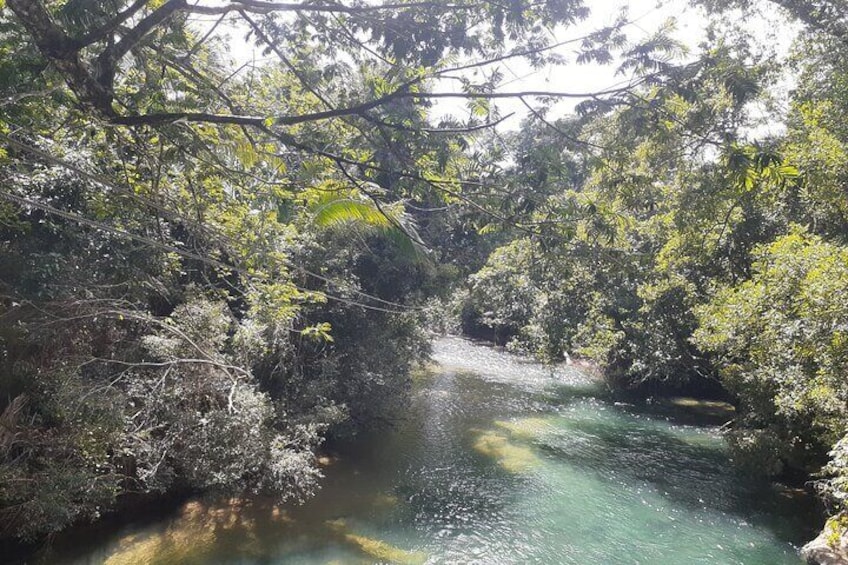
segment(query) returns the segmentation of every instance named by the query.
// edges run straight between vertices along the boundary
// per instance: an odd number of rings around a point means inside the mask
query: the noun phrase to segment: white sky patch
[[[672,37],[684,45],[690,53],[681,62],[694,58],[706,36],[709,19],[702,9],[692,7],[687,0],[631,0],[627,2],[600,0],[586,0],[592,14],[588,19],[575,25],[551,30],[551,44],[566,41],[614,24],[623,7],[628,6],[629,23],[624,30],[630,44],[638,44],[653,35],[669,21],[675,22]],[[635,77],[617,72],[619,60],[607,65],[575,63],[578,44],[571,43],[550,51],[565,57],[567,64],[534,69],[521,58],[509,59],[466,73],[472,81],[477,78],[498,68],[504,78],[498,91],[507,92],[545,91],[587,93],[602,91],[627,85]],[[785,58],[798,31],[797,26],[786,25],[788,20],[766,3],[758,18],[743,22],[745,28],[763,49],[773,49],[775,57]],[[248,64],[260,65],[277,61],[274,55],[264,55],[261,49],[245,39],[245,30],[240,27],[221,27],[229,37],[230,55],[236,67]],[[431,112],[431,120],[436,123],[443,117],[452,116],[465,122],[471,115],[466,100],[457,98],[437,99]],[[515,130],[529,113],[524,103],[517,98],[494,101],[500,116],[513,115],[497,127],[502,130]],[[783,131],[783,122],[764,119],[748,135],[754,137],[777,135]],[[570,113],[581,99],[564,98],[552,108],[549,117],[554,118]],[[787,75],[778,84],[773,95],[778,104],[784,104],[794,83]],[[442,92],[462,92],[456,80],[438,80],[432,90]],[[769,112],[764,106],[752,109],[752,115],[768,116]],[[197,19],[200,26],[207,29],[215,19]],[[525,101],[535,106],[538,100],[528,96]]]
[[[686,0],[632,0],[628,3],[590,0],[587,3],[591,10],[590,18],[576,25],[555,30],[552,42],[556,43],[580,37],[592,31],[613,25],[623,6],[629,5],[629,17],[632,22],[623,29],[630,43],[635,44],[653,35],[672,18],[675,23],[676,32],[671,35],[692,50],[705,39],[706,19],[700,11],[690,7]],[[515,59],[495,64],[487,69],[499,68],[505,77],[500,89],[511,92],[546,91],[585,93],[597,92],[625,86],[634,80],[631,75],[617,74],[618,62],[602,65],[596,63],[580,64],[575,62],[578,45],[569,44],[551,51],[564,57],[568,63],[541,69],[533,69],[523,60]],[[523,102],[517,99],[498,100],[500,115],[515,114],[502,125],[505,129],[517,129],[521,121],[529,112]],[[441,101],[433,110],[434,119],[446,114],[466,119],[469,114],[464,101],[454,99],[450,101]],[[551,109],[551,117],[561,116],[571,112],[582,99],[567,98],[562,100]],[[459,92],[456,86],[444,81],[440,89]],[[526,101],[532,104],[536,101],[529,96]]]

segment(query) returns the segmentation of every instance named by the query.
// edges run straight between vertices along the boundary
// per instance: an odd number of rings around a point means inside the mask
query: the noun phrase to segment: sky
[[[554,30],[555,43],[581,36],[593,30],[607,27],[615,22],[623,6],[628,6],[629,18],[633,21],[624,30],[629,40],[635,43],[652,35],[672,17],[678,30],[672,35],[692,49],[705,38],[705,19],[700,11],[689,6],[687,0],[631,0],[627,2],[619,2],[604,0],[586,0],[592,12],[587,20],[569,28]],[[575,63],[535,70],[522,60],[512,60],[499,64],[505,77],[504,90],[515,91],[539,90],[543,91],[590,92],[605,90],[626,84],[630,77],[616,73],[616,64],[605,65],[591,64],[582,65]],[[502,115],[514,113],[514,117],[504,122],[503,128],[516,129],[529,111],[520,100],[505,100],[498,103]],[[435,116],[441,113],[457,115],[467,114],[467,110],[463,112],[462,101],[443,103],[435,109]],[[552,109],[552,115],[569,113],[580,100],[565,99]],[[570,61],[574,60],[575,45],[566,45],[554,51]],[[444,89],[448,90],[455,85],[446,84]]]
[[[587,20],[569,28],[551,30],[553,43],[584,35],[590,31],[608,26],[614,22],[623,6],[627,6],[630,22],[624,31],[632,44],[652,35],[671,19],[675,23],[672,36],[694,53],[705,38],[708,19],[701,9],[690,6],[688,0],[630,0],[623,2],[604,0],[585,0],[592,13]],[[505,78],[501,90],[516,91],[540,90],[545,91],[592,92],[625,84],[630,77],[616,74],[616,63],[602,66],[597,64],[579,65],[574,63],[536,70],[520,59],[512,59],[497,64]],[[743,22],[746,30],[760,41],[764,49],[772,48],[778,56],[786,56],[797,29],[787,25],[782,15],[760,0],[751,0],[767,7],[759,16]],[[244,33],[230,31],[230,53],[237,65],[250,60],[262,60],[263,56],[253,45],[244,40]],[[528,111],[520,100],[506,99],[497,102],[501,116],[514,115],[498,126],[503,130],[517,129]],[[432,110],[432,116],[436,121],[440,116],[451,115],[463,120],[470,115],[464,100],[446,99],[438,102]],[[549,114],[552,118],[570,112],[579,100],[567,99],[557,104]],[[787,77],[781,81],[777,98],[785,98],[786,92],[792,87],[791,79]],[[574,45],[566,45],[555,51],[570,60],[574,60]],[[459,88],[455,81],[444,81],[436,86],[440,92]],[[779,124],[766,125],[761,134],[779,133],[768,129],[780,128]]]

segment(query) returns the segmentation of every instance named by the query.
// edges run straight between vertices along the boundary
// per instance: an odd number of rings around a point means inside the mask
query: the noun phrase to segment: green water
[[[681,424],[678,419],[644,408],[602,401],[590,379],[573,369],[552,369],[457,339],[444,339],[435,344],[434,358],[441,366],[417,382],[408,416],[396,429],[366,435],[340,449],[337,461],[325,469],[324,489],[303,506],[277,506],[265,499],[190,502],[176,513],[152,523],[134,525],[99,536],[95,544],[58,542],[52,553],[76,563],[190,563],[293,564],[368,563],[593,564],[597,563],[684,564],[800,564],[795,548],[815,527],[808,501],[789,496],[735,473],[715,429]]]

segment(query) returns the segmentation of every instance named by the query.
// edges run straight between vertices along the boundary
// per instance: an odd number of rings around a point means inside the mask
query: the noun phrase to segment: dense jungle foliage
[[[389,422],[402,414],[412,367],[428,358],[426,327],[459,328],[552,361],[571,355],[595,360],[615,389],[724,395],[738,408],[727,434],[739,463],[755,472],[784,477],[813,476],[835,517],[848,510],[848,227],[848,7],[841,1],[697,1],[713,21],[699,51],[687,53],[664,28],[641,43],[627,40],[628,15],[599,30],[581,27],[591,8],[579,0],[379,3],[367,2],[0,0],[0,537],[33,539],[98,516],[131,496],[203,490],[273,491],[283,498],[308,496],[321,482],[314,455],[326,438]],[[519,60],[534,68],[562,64],[553,30],[575,30],[574,59],[587,65],[616,64],[626,83],[597,93],[510,91],[497,62]],[[747,37],[744,23],[777,6],[801,30],[787,61]],[[497,101],[519,99],[530,110],[519,131],[502,131]],[[265,58],[232,62],[228,34],[259,46]],[[437,101],[460,99],[467,118],[433,118]],[[567,117],[552,109],[557,100],[582,100]],[[786,104],[771,92],[788,77],[793,85]],[[757,135],[762,124],[785,124],[769,136]]]

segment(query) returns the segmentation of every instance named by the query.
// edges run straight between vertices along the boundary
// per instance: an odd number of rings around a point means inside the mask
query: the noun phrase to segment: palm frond
[[[359,197],[354,193],[344,194],[337,192],[327,192],[322,195],[313,207],[313,221],[318,227],[329,228],[345,226],[354,229],[363,229],[381,234],[395,245],[406,257],[416,260],[420,260],[427,256],[427,250],[420,238],[415,222],[404,210],[400,203],[389,205],[380,205],[373,201]]]
[[[366,201],[343,197],[335,197],[331,195],[318,204],[314,219],[315,224],[321,227],[337,226],[352,223],[358,223],[379,228],[390,228],[394,222],[374,204]]]

